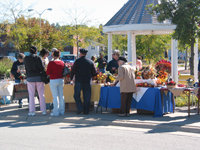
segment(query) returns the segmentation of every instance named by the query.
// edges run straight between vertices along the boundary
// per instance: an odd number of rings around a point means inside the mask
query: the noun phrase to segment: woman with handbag
[[[64,84],[63,77],[63,71],[65,67],[65,66],[64,62],[59,59],[60,57],[60,52],[59,50],[55,50],[53,54],[54,60],[49,62],[48,66],[47,67],[47,72],[46,70],[47,75],[50,75],[50,86],[53,97],[53,104],[54,108],[53,109],[53,113],[49,114],[52,116],[55,116],[64,115],[65,109],[65,103],[63,93],[63,88]]]
[[[42,114],[45,115],[46,115],[46,106],[44,94],[44,90],[45,86],[44,87],[44,82],[42,82],[41,76],[41,72],[44,71],[45,68],[43,63],[41,57],[37,56],[37,47],[35,46],[31,46],[30,49],[30,55],[25,57],[24,62],[25,67],[26,71],[27,79],[27,84],[29,96],[29,111],[28,115],[33,116],[35,116],[35,102],[34,98],[35,92],[35,88],[36,88],[39,95],[40,107],[40,111],[42,111]]]

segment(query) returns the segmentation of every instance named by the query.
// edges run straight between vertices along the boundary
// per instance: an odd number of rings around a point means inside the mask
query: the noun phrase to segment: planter
[[[176,85],[167,85],[167,88],[176,88]]]

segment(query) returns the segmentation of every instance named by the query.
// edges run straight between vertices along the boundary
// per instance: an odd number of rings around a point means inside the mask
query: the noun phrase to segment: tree
[[[25,12],[29,9],[33,7],[34,5],[33,3],[26,8],[24,10],[23,6],[22,1],[18,0],[6,0],[2,2],[0,2],[1,13],[2,12],[0,15],[1,21],[5,23],[6,22],[8,24],[12,23],[15,26],[12,26],[12,30],[18,32],[18,30],[22,30],[19,28],[18,27],[18,23],[17,19],[22,16],[25,16],[26,13]],[[15,44],[15,48],[19,50],[19,45],[20,41],[19,41],[21,37],[20,37],[19,33],[18,35],[17,33],[15,38],[16,40]],[[21,31],[19,32],[24,32],[25,31]]]
[[[163,21],[167,19],[170,19],[172,23],[176,25],[176,27],[175,31],[172,36],[173,38],[178,40],[183,44],[190,44],[191,51],[190,66],[190,74],[194,76],[194,48],[195,40],[198,36],[199,38],[199,33],[198,28],[199,30],[198,24],[200,21],[200,17],[199,19],[200,13],[200,8],[199,10],[200,4],[200,0],[161,0],[161,3],[156,5],[156,6],[151,5],[147,8],[151,14],[157,14],[158,16],[158,21],[162,22]]]
[[[77,6],[76,1],[75,2],[72,6],[72,7],[65,6],[63,9],[66,15],[66,20],[68,20],[70,25],[72,26],[74,33],[73,31],[73,36],[77,37],[74,39],[76,40],[75,42],[77,49],[77,57],[78,55],[78,49],[80,45],[81,41],[85,40],[84,41],[86,44],[88,40],[84,39],[85,34],[87,34],[87,33],[84,27],[85,26],[89,23],[91,22],[92,18],[90,18],[92,14],[95,11],[91,10],[87,10]]]
[[[168,35],[139,35],[137,36],[136,37],[136,47],[137,51],[136,52],[138,56],[144,56],[145,58],[149,63],[150,64],[161,59],[161,58],[165,58],[164,57],[165,50],[169,48],[170,38],[170,36]]]
[[[48,21],[42,19],[41,22],[41,33],[42,35],[40,39],[40,28],[39,19],[33,18],[29,18],[27,21],[23,16],[19,18],[18,18],[16,22],[18,24],[11,24],[7,25],[7,29],[4,31],[7,31],[3,34],[7,35],[7,43],[11,42],[15,45],[18,45],[19,50],[23,52],[25,52],[29,49],[31,45],[37,45],[35,46],[39,47],[41,41],[42,44],[42,47],[49,49],[53,49],[51,48],[56,47],[59,49],[62,49],[64,45],[63,45],[62,41],[63,35],[60,27],[57,27],[53,25],[50,25]],[[18,38],[18,42],[17,40],[14,40]],[[17,25],[17,28],[14,27]]]

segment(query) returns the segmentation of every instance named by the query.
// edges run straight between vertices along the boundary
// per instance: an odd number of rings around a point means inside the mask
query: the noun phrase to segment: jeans
[[[65,111],[65,103],[63,93],[64,82],[63,79],[54,79],[50,80],[50,87],[53,97],[53,104],[54,108],[53,109],[53,115],[58,116],[60,115],[58,114],[62,114],[63,115]]]
[[[15,78],[15,83],[21,83],[21,81],[16,79]],[[22,101],[22,99],[19,100],[19,105],[22,104],[23,104]]]
[[[74,97],[78,111],[84,111],[85,114],[88,114],[89,112],[90,105],[91,93],[91,87],[90,83],[77,83],[76,81],[74,89]],[[84,104],[84,108],[83,106],[80,96],[81,89],[83,92]]]
[[[35,112],[35,101],[34,97],[35,93],[35,88],[37,88],[38,96],[39,94],[40,107],[40,111],[44,111],[42,112],[46,111],[46,104],[44,94],[44,87],[45,87],[43,82],[27,82],[28,91],[29,95],[29,112]]]
[[[99,72],[105,73],[105,68],[101,69],[99,69]]]

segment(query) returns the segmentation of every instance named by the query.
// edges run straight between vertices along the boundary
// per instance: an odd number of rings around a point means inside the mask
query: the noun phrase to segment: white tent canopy
[[[136,66],[136,35],[149,35],[156,34],[160,35],[163,34],[169,34],[173,32],[176,27],[177,26],[170,24],[172,23],[168,20],[160,23],[157,21],[157,16],[152,16],[145,10],[146,6],[152,3],[152,0],[129,0],[113,17],[109,20],[103,28],[103,32],[108,34],[108,60],[109,62],[112,58],[112,35],[114,34],[118,34],[127,35],[128,40],[128,62],[132,62],[132,66]],[[172,65],[171,72],[172,76],[176,83],[178,83],[178,41],[173,39],[172,38],[171,47],[171,61]],[[195,81],[199,80],[198,79],[198,75],[197,77],[198,71],[198,66],[197,68],[198,62],[198,46],[196,46],[195,49],[195,57],[196,63],[194,60],[195,74]],[[153,5],[158,4],[158,0],[153,0]]]

